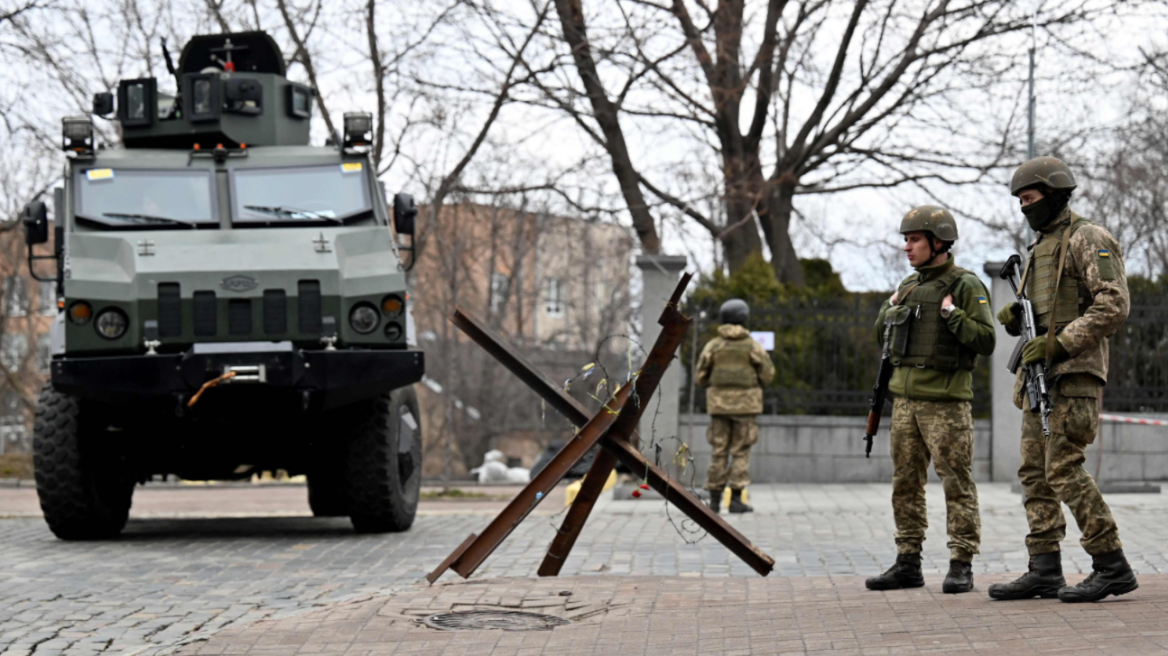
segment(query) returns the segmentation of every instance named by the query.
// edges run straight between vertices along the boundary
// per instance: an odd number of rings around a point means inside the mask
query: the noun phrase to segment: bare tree
[[[1168,90],[1168,51],[1146,52],[1126,114],[1127,120],[1113,131],[1093,165],[1082,171],[1086,181],[1084,197],[1090,218],[1105,224],[1115,235],[1128,262],[1129,273],[1140,272],[1155,282],[1168,279],[1168,179],[1163,170],[1163,163],[1168,157],[1168,121],[1159,105]]]
[[[612,146],[611,129],[622,117],[693,139],[718,156],[725,216],[723,223],[696,209],[711,190],[672,189],[644,170],[636,171],[640,186],[699,225],[720,242],[731,270],[766,243],[776,275],[784,282],[802,284],[802,272],[789,234],[797,195],[940,181],[947,183],[977,182],[1012,154],[999,133],[978,132],[984,123],[966,104],[1014,64],[998,47],[1007,36],[1032,27],[1029,13],[1009,1],[892,0],[843,2],[830,0],[767,0],[764,6],[748,6],[745,0],[726,0],[712,6],[700,1],[615,0],[597,4],[592,20],[603,22],[603,37],[587,39],[584,0],[557,0],[563,34],[583,89],[565,75],[543,76],[541,84],[551,105],[568,112],[588,135],[608,149],[617,175],[638,168],[627,154]],[[1084,0],[1063,3],[1042,13],[1037,27],[1056,31],[1112,9]],[[615,92],[606,91],[599,80],[612,79]]]

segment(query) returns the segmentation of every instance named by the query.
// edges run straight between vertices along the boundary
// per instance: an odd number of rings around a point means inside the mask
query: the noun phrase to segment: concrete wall
[[[844,417],[784,415],[759,417],[760,438],[752,450],[751,463],[752,481],[762,483],[813,482],[820,483],[891,482],[892,465],[889,453],[889,423],[886,417],[874,442],[872,457],[866,460],[863,454],[865,417]],[[1168,481],[1168,428],[1108,422],[1103,424],[1101,437],[1087,451],[1084,468],[1102,482]],[[690,415],[682,414],[679,436],[690,445],[698,470],[695,483],[702,484],[709,464],[711,449],[705,437],[709,419],[707,415],[695,415],[690,438]],[[991,420],[979,419],[975,421],[975,449],[974,476],[977,481],[1013,482],[1017,480],[1016,470],[1006,478],[991,477]],[[1168,419],[1168,415],[1132,415],[1143,418]],[[1019,424],[1011,427],[1016,445],[1019,440]],[[930,480],[937,480],[935,472],[929,467]],[[1016,463],[1021,457],[1015,452],[1010,460]],[[1101,462],[1099,458],[1100,444],[1103,450]]]
[[[751,464],[751,480],[760,483],[813,482],[820,483],[871,482],[891,482],[892,465],[889,453],[889,421],[886,416],[875,439],[871,459],[864,458],[864,434],[867,417],[843,417],[791,415],[759,416],[760,440],[752,449]],[[693,416],[693,438],[689,437],[690,415],[681,415],[679,436],[691,446],[698,472],[695,482],[703,483],[710,460],[711,449],[705,437],[710,417],[704,414]],[[989,480],[990,464],[990,421],[975,419],[975,451],[974,474],[977,481]],[[937,480],[936,475],[930,466],[930,479]]]
[[[1084,468],[1094,476],[1099,471],[1098,480],[1108,482],[1141,481],[1168,481],[1168,427],[1145,426],[1133,424],[1105,422],[1097,442],[1088,448]],[[1131,416],[1152,419],[1167,419],[1165,415],[1136,414]],[[1102,462],[1099,461],[1099,450],[1102,444]]]
[[[990,359],[992,410],[991,479],[996,482],[1011,482],[1017,479],[1017,472],[1021,463],[1020,444],[1022,413],[1013,403],[1013,387],[1016,377],[1007,369],[1007,363],[1019,338],[1010,336],[1002,325],[995,320],[996,336],[996,349]],[[1015,298],[1009,283],[997,277],[1003,263],[993,262],[984,264],[985,279],[991,280],[991,308],[994,315],[1005,305],[1014,302]]]

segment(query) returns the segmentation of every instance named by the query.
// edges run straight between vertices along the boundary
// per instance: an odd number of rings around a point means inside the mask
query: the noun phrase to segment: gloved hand
[[[1004,306],[997,314],[997,319],[1005,328],[1008,334],[1012,336],[1019,336],[1021,331],[1021,318],[1020,305],[1017,301]]]
[[[1051,349],[1050,363],[1054,363],[1066,359],[1069,355],[1056,337],[1048,341],[1046,335],[1041,335],[1027,342],[1023,348],[1022,355],[1023,363],[1027,365],[1046,360],[1048,349]]]

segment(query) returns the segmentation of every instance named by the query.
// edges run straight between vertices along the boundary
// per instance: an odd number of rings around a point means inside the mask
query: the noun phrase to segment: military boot
[[[1030,556],[1028,572],[1012,582],[989,585],[988,593],[991,598],[1001,600],[1013,600],[1030,599],[1035,597],[1054,598],[1059,596],[1059,589],[1066,585],[1061,568],[1061,552],[1054,552]]]
[[[1060,600],[1067,603],[1096,602],[1110,595],[1122,595],[1136,590],[1138,586],[1135,575],[1120,548],[1109,553],[1093,557],[1093,571],[1084,581],[1074,586],[1066,586],[1059,589],[1057,595]]]
[[[753,508],[742,501],[741,496],[743,490],[737,490],[731,489],[731,497],[728,509],[730,513],[748,513],[753,512]]]
[[[724,487],[717,489],[708,491],[710,496],[708,503],[710,509],[716,514],[720,513],[721,500],[722,500]]]
[[[868,578],[866,582],[866,587],[871,590],[886,590],[923,587],[925,583],[921,571],[921,553],[912,554],[898,554],[896,562],[891,568],[881,575]]]
[[[950,562],[950,569],[944,580],[942,588],[943,593],[952,594],[963,593],[972,591],[974,587],[971,563],[959,560],[953,559]]]

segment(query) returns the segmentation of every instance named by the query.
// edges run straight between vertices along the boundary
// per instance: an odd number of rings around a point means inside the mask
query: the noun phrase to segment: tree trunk
[[[725,259],[731,273],[737,271],[753,253],[761,253],[762,242],[758,234],[758,225],[753,213],[756,209],[756,200],[763,181],[757,156],[746,153],[732,154],[724,148],[723,167],[725,182],[726,225],[719,238],[722,243]]]
[[[645,252],[655,254],[660,252],[660,241],[652,215],[642,193],[619,120],[617,107],[606,94],[589,45],[581,0],[556,0],[555,4],[561,23],[565,40],[571,48],[573,59],[592,107],[593,115],[605,139],[605,147],[610,157],[612,168],[631,216],[634,229]]]
[[[772,258],[771,263],[777,278],[782,283],[800,287],[805,284],[800,263],[790,238],[789,230],[797,181],[791,174],[785,174],[778,179],[772,182],[767,193],[764,205],[760,210],[760,218],[765,226],[769,223],[768,238]]]

